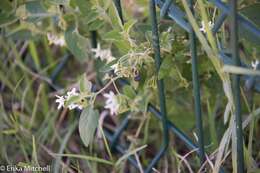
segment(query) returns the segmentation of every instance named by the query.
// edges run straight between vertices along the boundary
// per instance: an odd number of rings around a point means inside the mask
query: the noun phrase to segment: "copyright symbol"
[[[3,165],[0,166],[0,171],[5,171],[5,166]]]

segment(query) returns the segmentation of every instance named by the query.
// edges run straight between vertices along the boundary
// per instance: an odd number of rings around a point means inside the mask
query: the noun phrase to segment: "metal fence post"
[[[243,140],[242,121],[241,114],[241,110],[240,89],[240,76],[238,75],[233,75],[232,77],[233,91],[234,95],[234,99],[235,111],[234,110],[235,116],[236,135],[237,151],[237,169],[238,173],[242,173],[245,171],[244,167]],[[238,52],[238,32],[237,11],[237,0],[232,0],[230,1],[230,5],[231,35],[231,47],[232,55],[233,65],[240,66],[241,66],[241,64]]]
[[[153,159],[145,171],[147,173],[151,172],[151,171],[154,166],[159,160],[165,152],[167,149],[169,142],[169,136],[166,111],[166,107],[164,89],[164,84],[162,79],[158,80],[157,79],[158,96],[159,94],[160,110],[162,115],[163,133],[163,143],[160,150]],[[152,41],[154,52],[156,68],[157,73],[158,73],[160,68],[161,62],[160,48],[160,44],[159,37],[157,20],[156,15],[156,9],[154,0],[150,0],[149,7],[150,15],[151,19],[152,35]]]
[[[193,90],[195,109],[196,122],[196,126],[198,138],[199,155],[201,164],[202,165],[205,159],[204,142],[203,127],[203,123],[201,109],[200,89],[200,85],[199,81],[198,72],[197,52],[196,41],[196,36],[193,30],[192,28],[192,30],[189,34],[190,43],[190,47],[192,62],[192,76]],[[194,11],[193,8],[193,0],[190,0],[189,4],[192,12]]]

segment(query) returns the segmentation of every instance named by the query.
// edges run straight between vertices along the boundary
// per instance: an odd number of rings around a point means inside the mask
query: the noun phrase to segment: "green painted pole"
[[[152,34],[153,46],[155,57],[156,70],[158,74],[160,68],[161,62],[160,47],[159,43],[160,45],[159,37],[157,20],[156,16],[156,12],[154,0],[150,0],[150,11],[152,26]],[[162,115],[163,130],[164,138],[164,145],[167,146],[169,142],[168,128],[167,123],[166,107],[164,89],[164,83],[162,79],[161,80],[157,80],[158,91],[160,104],[160,111]]]
[[[197,54],[196,45],[196,41],[194,32],[193,32],[189,34],[191,45],[190,45],[192,60],[192,75],[193,89],[194,101],[195,107],[196,125],[197,133],[198,137],[199,155],[201,163],[202,165],[205,160],[204,140],[203,129],[203,123],[201,110],[200,91],[200,86],[198,74]]]
[[[167,149],[169,142],[169,133],[167,119],[166,105],[164,89],[164,84],[163,80],[157,80],[157,85],[159,98],[161,115],[162,115],[163,135],[163,142],[159,152],[158,152],[154,158],[148,166],[145,171],[145,173],[150,173],[155,165],[160,159],[163,155]],[[156,15],[156,11],[155,4],[154,0],[150,0],[150,3],[149,8],[151,20],[152,30],[152,40],[154,52],[156,69],[157,73],[159,72],[160,67],[161,63],[160,46],[157,20]]]
[[[192,61],[192,73],[193,91],[195,108],[196,124],[198,139],[199,154],[201,165],[205,160],[204,139],[203,128],[203,122],[201,108],[200,90],[200,86],[198,72],[197,52],[196,41],[196,37],[194,32],[193,29],[191,33],[189,33],[190,44],[190,48]],[[193,12],[193,2],[194,1],[190,0],[190,3],[189,3],[191,11]]]
[[[242,173],[245,171],[244,164],[243,142],[242,118],[241,117],[241,109],[240,88],[240,75],[232,75],[233,92],[234,98],[235,112],[234,110],[235,116],[236,133],[237,153],[237,169],[238,173]],[[233,65],[240,66],[241,66],[241,64],[238,52],[238,37],[237,8],[237,0],[231,0],[230,3],[230,17],[231,37],[231,47],[232,55]]]

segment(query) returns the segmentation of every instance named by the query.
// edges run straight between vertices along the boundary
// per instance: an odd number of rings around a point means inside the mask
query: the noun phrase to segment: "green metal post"
[[[148,166],[146,170],[144,171],[147,173],[151,172],[154,166],[165,152],[168,146],[169,142],[169,136],[167,120],[166,109],[165,97],[164,90],[164,85],[163,80],[157,80],[157,84],[159,97],[160,105],[160,110],[162,115],[163,133],[163,143],[160,150],[155,157]],[[161,62],[160,47],[159,43],[160,45],[159,37],[157,20],[156,15],[156,11],[155,4],[154,0],[150,0],[150,7],[149,7],[151,19],[152,29],[152,40],[155,57],[156,70],[158,74],[160,68]]]
[[[240,76],[238,75],[233,75],[232,78],[233,90],[234,98],[235,112],[234,110],[235,116],[236,133],[237,153],[237,169],[238,173],[242,173],[245,171],[244,167],[244,163],[243,142],[243,136],[242,125],[241,110],[240,89]],[[230,10],[231,38],[231,47],[232,55],[233,65],[240,66],[241,64],[238,52],[238,33],[237,12],[237,0],[231,0],[230,3]]]
[[[196,37],[194,32],[193,29],[191,33],[189,33],[190,44],[192,63],[192,75],[193,89],[194,101],[195,105],[196,125],[198,138],[199,154],[199,155],[201,163],[202,165],[205,159],[204,142],[203,127],[203,123],[201,109],[200,90],[200,86],[198,74],[198,67],[197,56]],[[193,1],[191,0],[189,4],[192,11],[193,13]]]
[[[191,46],[192,66],[192,76],[193,88],[194,102],[195,106],[196,124],[198,138],[199,154],[201,165],[205,160],[204,142],[203,127],[203,123],[201,110],[200,91],[200,87],[198,73],[197,56],[196,45],[196,41],[194,32],[193,32],[189,34],[190,38]]]
[[[156,16],[156,12],[154,0],[150,0],[150,8],[152,27],[152,35],[153,45],[155,56],[156,70],[158,74],[160,68],[161,62],[160,47],[159,43],[160,45],[159,37],[157,20]],[[167,122],[166,107],[164,89],[164,85],[163,80],[157,80],[158,89],[160,105],[160,111],[162,115],[163,129],[165,130],[163,131],[164,137],[164,145],[167,146],[169,142],[169,139]]]

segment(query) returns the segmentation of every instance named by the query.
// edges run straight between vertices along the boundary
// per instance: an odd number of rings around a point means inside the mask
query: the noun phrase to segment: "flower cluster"
[[[61,46],[61,47],[65,45],[65,43],[64,36],[58,36],[54,34],[50,33],[47,33],[47,38],[49,42],[50,46],[52,44],[59,46]]]
[[[56,103],[58,103],[58,109],[60,109],[66,107],[70,110],[75,109],[83,109],[83,105],[78,102],[76,98],[75,100],[77,101],[71,101],[71,98],[74,97],[80,97],[80,93],[76,91],[76,88],[72,88],[71,90],[67,92],[67,95],[63,96],[56,95],[57,99],[56,98]],[[109,93],[106,93],[102,95],[106,98],[106,100],[104,108],[109,110],[111,115],[115,115],[119,113],[120,103],[119,105],[119,100],[117,96],[113,91],[109,91]],[[67,105],[65,104],[68,102],[72,102]]]
[[[65,107],[66,100],[67,101],[73,97],[75,96],[79,96],[79,94],[76,90],[76,88],[72,88],[72,90],[67,92],[67,95],[63,96],[56,95],[57,99],[56,98],[56,103],[58,103],[58,109],[63,108],[61,107]],[[83,108],[82,105],[75,103],[71,103],[67,106],[69,109],[70,110],[77,108],[81,110]]]
[[[201,32],[206,33],[206,30],[204,21],[201,22],[202,27],[200,29]],[[214,23],[210,21],[209,22],[208,24],[210,29],[212,29],[214,25]]]
[[[103,61],[105,61],[109,63],[110,62],[114,60],[115,58],[113,57],[110,49],[101,49],[101,47],[99,43],[98,42],[97,48],[93,48],[92,51],[94,54],[95,52],[95,58],[99,58]]]
[[[106,93],[102,95],[106,98],[106,100],[105,104],[107,104],[103,107],[110,110],[110,114],[113,115],[114,115],[118,114],[120,105],[118,101],[118,99],[116,95],[115,95],[113,91],[108,92],[110,93]]]

